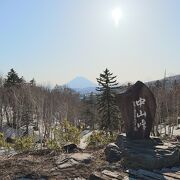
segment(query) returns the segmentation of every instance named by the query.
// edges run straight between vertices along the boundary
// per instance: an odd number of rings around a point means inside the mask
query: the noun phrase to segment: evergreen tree
[[[30,85],[32,86],[36,86],[36,82],[34,78],[31,80],[30,81]]]
[[[1,75],[0,73],[0,87],[3,87],[4,80],[2,76]]]
[[[115,89],[118,88],[118,84],[116,78],[117,77],[112,75],[114,74],[112,73],[106,68],[105,70],[100,76],[97,80],[99,87],[96,88],[96,90],[100,92],[97,96],[97,99],[98,111],[101,117],[100,122],[100,128],[104,130],[108,131],[112,133],[113,130],[115,130],[119,129],[120,119],[120,114],[118,106],[116,104],[115,93]]]
[[[11,69],[9,73],[8,71],[7,79],[6,77],[4,85],[6,87],[10,87],[21,83],[25,81],[24,80],[22,76],[20,79],[18,75],[15,70],[14,72],[14,69]]]
[[[155,83],[155,87],[158,88],[162,88],[162,82],[159,80],[158,79]]]

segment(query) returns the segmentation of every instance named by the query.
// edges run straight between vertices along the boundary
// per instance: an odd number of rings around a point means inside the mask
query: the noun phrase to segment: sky
[[[120,83],[129,82],[134,82],[138,80],[145,81],[149,81],[163,78],[165,69],[168,75],[173,75],[180,74],[180,0],[15,0],[0,0],[0,74],[5,76],[10,69],[14,68],[18,74],[28,80],[34,78],[38,83],[63,84],[78,76],[83,76],[94,82],[99,75],[107,67],[117,78]],[[118,25],[113,21],[112,13],[115,8],[119,8],[121,13]]]

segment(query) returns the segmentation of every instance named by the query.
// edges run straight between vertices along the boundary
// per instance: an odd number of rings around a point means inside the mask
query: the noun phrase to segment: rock
[[[137,179],[127,176],[126,176],[122,179],[125,180],[137,180]]]
[[[10,137],[7,137],[6,140],[7,143],[15,143],[15,139]]]
[[[58,167],[58,168],[62,169],[74,166],[74,165],[83,164],[81,163],[86,164],[92,163],[91,162],[93,158],[93,156],[91,154],[87,153],[75,153],[70,155],[68,154],[63,154],[58,157],[56,157],[57,161],[56,159],[56,164]]]
[[[64,145],[63,150],[64,148],[64,151],[68,153],[72,153],[76,151],[78,148],[76,144],[72,143],[67,143],[69,144]]]
[[[94,157],[90,154],[88,153],[75,153],[73,154],[69,157],[81,163],[83,163],[87,164],[91,163],[91,162],[93,158]]]
[[[50,172],[53,172],[57,170],[57,167],[55,167],[51,169]]]
[[[132,176],[136,178],[134,179],[138,179],[151,180],[153,179],[166,180],[166,179],[171,180],[180,179],[180,173],[176,172],[169,171],[165,173],[162,172],[162,170],[158,170],[151,172],[153,171],[149,171],[142,169],[135,170],[133,169],[128,169],[127,171],[126,169],[126,174],[127,172],[128,176]],[[126,178],[127,180],[129,179],[127,178]],[[123,179],[125,180],[125,178]]]
[[[16,178],[18,180],[31,180],[36,179],[45,180],[48,178],[44,176],[40,176],[37,174],[28,174],[28,175]]]
[[[73,159],[68,159],[64,160],[59,166],[58,164],[58,168],[62,169],[74,166],[74,165],[78,165],[79,163],[79,162]]]
[[[120,159],[121,161],[122,154],[120,149],[115,143],[111,143],[109,144],[108,144],[105,150],[105,152],[106,160],[110,162],[110,163],[119,161]]]
[[[115,171],[113,172],[108,170],[104,170],[103,169],[102,174],[109,176],[113,178],[118,178],[120,175],[120,173]]]
[[[64,163],[66,159],[69,159],[69,154],[62,154],[58,156],[55,156],[55,162],[56,160],[55,164],[58,165],[63,163],[63,161]]]
[[[127,147],[128,146],[133,146],[135,147],[139,145],[141,146],[142,144],[147,150],[149,146],[150,149],[151,148],[155,146],[159,146],[163,145],[164,147],[164,144],[161,139],[156,137],[150,138],[146,140],[131,140],[127,138],[124,134],[119,134],[117,137],[115,144],[117,144],[117,146],[121,149],[123,149]]]
[[[126,171],[127,173],[134,177],[136,177],[136,179],[150,180],[155,179],[165,180],[162,175],[158,175],[158,173],[156,177],[156,174],[149,171],[145,171],[144,173],[144,170],[140,169],[136,171],[137,170],[131,169],[130,169]]]
[[[4,177],[3,176],[3,180],[12,180],[12,178],[8,175]]]
[[[108,176],[103,174],[100,172],[94,171],[96,172],[94,172],[90,175],[89,180],[112,180],[112,179],[112,178]],[[117,179],[113,178],[115,180]]]
[[[99,172],[94,172],[89,176],[89,180],[105,180],[105,178],[103,178],[101,173]]]
[[[180,172],[180,165],[179,167],[174,167],[170,169],[175,172],[177,171]]]
[[[177,142],[180,142],[180,135],[177,135],[176,138]]]
[[[148,140],[131,140],[122,135],[119,135],[116,143],[120,149],[120,151],[122,154],[122,165],[129,168],[136,168],[134,169],[140,168],[150,170],[158,169],[168,167],[174,166],[179,163],[180,163],[179,154],[180,156],[180,151],[176,146],[171,144],[172,143],[165,143],[163,144],[161,140],[157,138],[152,138]]]
[[[129,88],[125,93],[119,94],[117,96],[117,103],[120,108],[122,115],[123,120],[125,124],[125,129],[127,137],[127,138],[132,139],[148,139],[150,135],[150,133],[155,116],[156,108],[156,102],[153,94],[150,90],[146,85],[139,81],[137,81],[134,85]]]
[[[89,178],[89,180],[118,180],[123,178],[120,172],[114,171],[104,170],[101,172],[96,171],[91,174]]]

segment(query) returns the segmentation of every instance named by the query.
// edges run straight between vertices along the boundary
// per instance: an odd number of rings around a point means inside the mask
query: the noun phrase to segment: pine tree
[[[34,78],[31,80],[30,81],[30,85],[32,86],[36,86],[36,82]]]
[[[25,81],[24,80],[22,76],[20,79],[18,75],[15,70],[14,72],[14,69],[11,69],[9,73],[8,71],[7,79],[6,77],[4,85],[6,87],[10,87],[21,83]]]
[[[120,119],[120,114],[118,106],[116,104],[115,94],[115,90],[118,86],[117,79],[116,81],[116,76],[113,76],[113,72],[112,74],[107,68],[105,70],[100,76],[97,80],[99,87],[96,88],[96,90],[100,92],[97,96],[97,99],[98,111],[101,117],[100,122],[100,128],[104,130],[108,131],[112,133],[113,130],[115,130],[119,129]]]

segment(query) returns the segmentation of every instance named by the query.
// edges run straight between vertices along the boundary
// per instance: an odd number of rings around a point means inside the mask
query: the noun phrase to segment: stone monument
[[[110,162],[114,162],[121,161],[123,166],[136,169],[141,168],[150,170],[167,167],[170,167],[174,165],[180,164],[180,150],[177,146],[170,143],[166,143],[162,142],[160,138],[154,137],[150,138],[150,134],[154,120],[155,116],[156,108],[156,102],[153,94],[147,86],[138,80],[133,86],[132,86],[125,92],[117,95],[117,104],[120,108],[122,115],[123,120],[125,124],[125,128],[126,136],[122,134],[118,135],[116,142],[108,145],[105,150],[106,160]]]
[[[123,121],[124,119],[126,134],[127,138],[132,139],[148,139],[150,135],[150,133],[155,116],[156,108],[156,102],[153,94],[147,86],[143,83],[139,81],[136,82],[136,83],[125,92],[117,95],[117,102],[120,107],[122,115]]]

